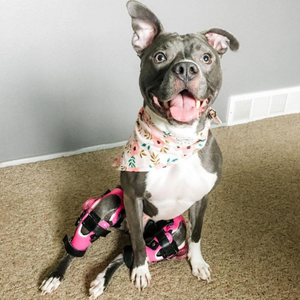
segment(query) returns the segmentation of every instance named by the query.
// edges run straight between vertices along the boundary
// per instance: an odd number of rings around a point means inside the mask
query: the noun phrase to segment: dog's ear
[[[210,45],[221,55],[222,55],[227,51],[228,47],[233,51],[237,51],[239,48],[239,43],[237,39],[230,33],[222,29],[217,28],[213,28],[202,32],[200,33],[205,36]]]
[[[132,44],[134,49],[138,55],[141,55],[142,51],[148,47],[159,33],[163,32],[163,26],[155,15],[155,14],[150,11],[147,7],[136,1],[132,0],[127,3],[128,12],[132,19],[132,26],[134,33],[132,40]]]

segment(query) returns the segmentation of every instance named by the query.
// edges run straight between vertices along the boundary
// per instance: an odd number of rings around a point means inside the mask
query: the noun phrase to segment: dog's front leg
[[[151,277],[148,267],[145,244],[143,237],[143,203],[142,198],[136,197],[129,197],[125,195],[124,200],[125,209],[127,218],[128,226],[131,239],[134,256],[134,261],[132,270],[131,275],[131,280],[137,289],[142,290],[147,287],[150,283]]]
[[[201,234],[203,222],[204,214],[207,206],[208,198],[208,194],[199,201],[194,204],[189,210],[189,217],[191,228],[191,236],[189,240],[189,247],[188,256],[192,269],[192,274],[198,278],[204,280],[208,282],[210,281],[210,273],[209,266],[203,258],[201,251]]]

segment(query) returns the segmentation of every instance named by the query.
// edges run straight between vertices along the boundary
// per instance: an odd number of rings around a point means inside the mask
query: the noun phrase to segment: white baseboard
[[[73,151],[65,152],[58,153],[40,156],[33,157],[14,160],[0,163],[0,168],[2,168],[14,166],[42,161],[50,160],[58,158],[71,156],[80,154],[102,150],[113,148],[123,146],[125,145],[127,141],[121,141],[123,142],[119,142],[110,144],[97,145],[97,146],[88,147]]]
[[[227,117],[227,122],[229,126],[245,123],[272,117],[296,113],[300,113],[300,86],[294,87],[280,89],[246,94],[231,96],[229,102],[229,113]]]

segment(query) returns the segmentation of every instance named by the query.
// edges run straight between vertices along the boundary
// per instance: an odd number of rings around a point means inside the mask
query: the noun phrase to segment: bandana
[[[163,131],[156,127],[143,106],[138,115],[134,130],[123,150],[122,154],[118,156],[113,165],[119,170],[136,172],[147,171],[154,169],[164,168],[176,163],[181,159],[186,159],[201,150],[205,146],[209,132],[210,126],[210,120],[206,120],[204,129],[200,132],[195,133],[191,138],[173,136],[170,132]]]

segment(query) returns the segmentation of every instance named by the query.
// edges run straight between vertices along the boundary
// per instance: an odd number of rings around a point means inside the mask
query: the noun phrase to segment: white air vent
[[[229,108],[229,114],[227,120],[228,120],[227,124],[230,125],[245,123],[257,120],[280,115],[295,113],[300,113],[300,86],[298,87],[288,88],[284,89],[240,95],[230,97]]]

